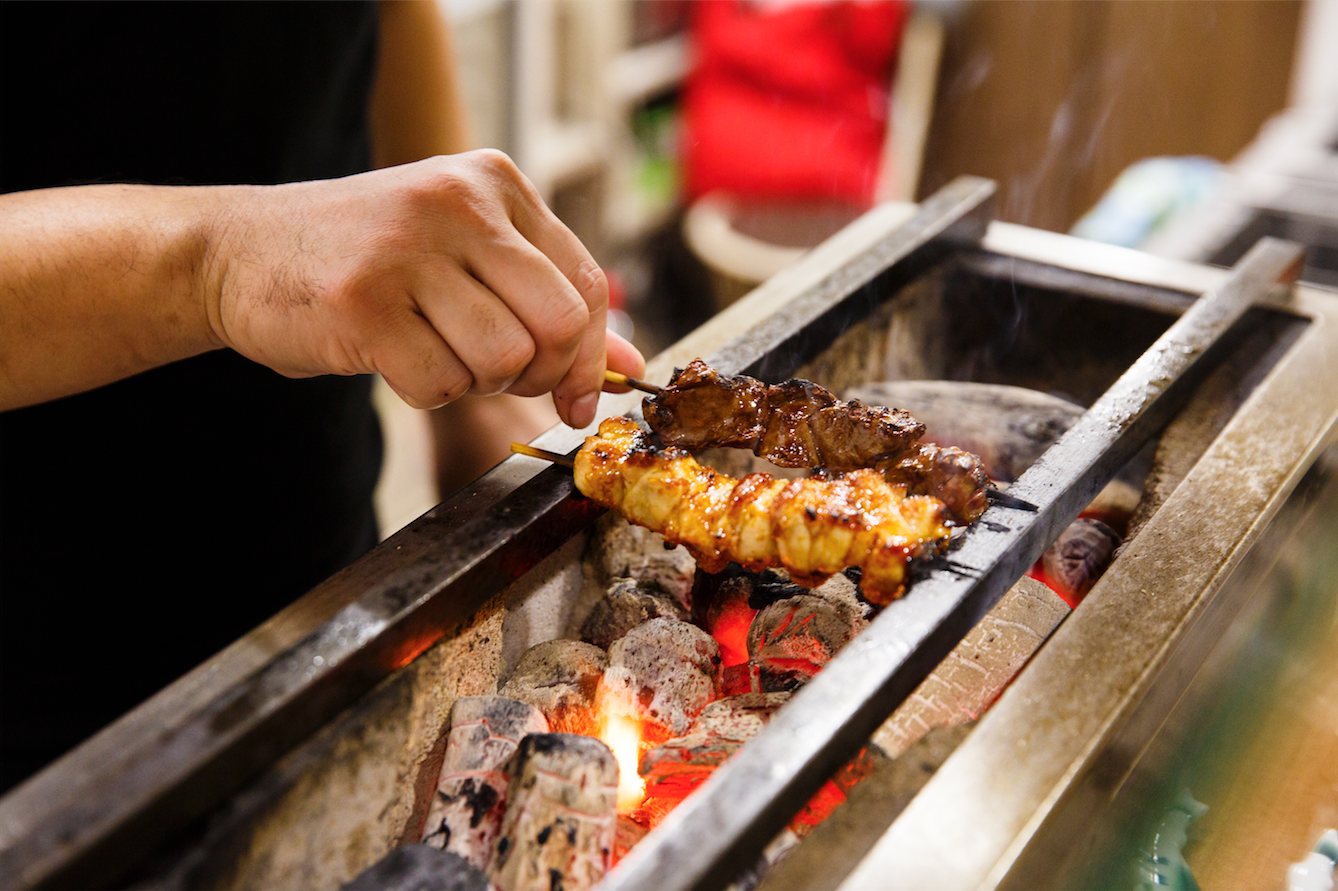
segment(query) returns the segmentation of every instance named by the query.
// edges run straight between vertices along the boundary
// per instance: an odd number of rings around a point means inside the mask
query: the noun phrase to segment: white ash
[[[594,708],[598,686],[608,663],[607,654],[600,648],[581,641],[559,639],[535,645],[522,656],[514,673],[503,688],[500,694],[533,705],[543,713],[553,732],[596,734],[598,729]]]
[[[877,612],[877,608],[859,596],[856,584],[844,574],[839,573],[811,591],[812,595],[822,598],[835,609],[850,625],[850,638],[855,637],[865,629]]]
[[[582,626],[581,639],[605,649],[635,627],[653,618],[664,617],[684,621],[689,619],[688,610],[670,596],[657,582],[628,578],[613,579],[604,597],[597,601]]]
[[[646,528],[631,524],[611,510],[598,521],[588,547],[600,580],[604,585],[614,578],[631,578],[658,583],[663,590],[686,609],[691,609],[690,596],[696,572],[696,563],[683,546],[667,547],[663,536]]]
[[[544,716],[532,706],[516,700],[498,696],[473,696],[457,698],[451,709],[449,732],[444,761],[422,836],[424,843],[460,856],[480,869],[486,870],[504,816],[509,780],[503,767],[513,755],[522,739],[529,734],[547,732],[549,728]]]
[[[685,622],[657,617],[634,629],[611,646],[609,653],[610,667],[605,671],[598,695],[599,708],[603,714],[616,713],[634,717],[645,723],[660,727],[670,736],[682,735],[705,706],[717,697],[720,659],[717,642],[700,628]]]
[[[488,875],[502,891],[550,891],[559,887],[568,891],[584,891],[599,883],[610,865],[615,842],[618,771],[617,760],[605,744],[591,737],[571,734],[532,734],[524,739],[507,767],[510,778],[507,809]]]

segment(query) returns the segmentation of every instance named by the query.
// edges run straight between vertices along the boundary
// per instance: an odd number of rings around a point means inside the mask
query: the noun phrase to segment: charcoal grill
[[[912,219],[877,208],[651,362],[646,378],[665,381],[673,368],[700,354],[722,371],[778,380],[798,372],[836,389],[874,379],[935,376],[1018,384],[1062,393],[1093,407],[1011,490],[1037,510],[994,506],[946,561],[935,565],[789,704],[769,728],[677,810],[606,878],[605,888],[720,888],[752,861],[780,827],[999,598],[1102,486],[1188,411],[1211,381],[1230,378],[1227,411],[1198,431],[1190,467],[1093,591],[907,809],[830,857],[829,886],[966,888],[1042,886],[1093,846],[1108,806],[1148,765],[1192,682],[1270,564],[1263,558],[1325,491],[1319,460],[1334,442],[1338,395],[1321,382],[1338,381],[1338,301],[1331,292],[1294,283],[1303,258],[1297,246],[1265,238],[1229,271],[1174,261],[990,221],[993,184],[963,177],[924,202]],[[471,662],[506,662],[507,636],[542,634],[556,581],[579,569],[579,538],[600,511],[574,493],[569,471],[515,456],[0,801],[0,886],[9,887],[108,885],[226,887],[285,855],[274,834],[302,836],[306,857],[339,860],[299,874],[337,886],[405,839],[429,792],[434,733],[420,700],[481,691],[496,680],[471,676]],[[421,754],[381,789],[313,790],[336,764],[377,752],[379,732],[406,726]],[[578,447],[582,433],[555,427],[534,444],[563,453]],[[602,415],[637,411],[635,394],[603,401]],[[342,796],[366,821],[309,805]],[[428,695],[421,684],[448,675],[457,689]]]

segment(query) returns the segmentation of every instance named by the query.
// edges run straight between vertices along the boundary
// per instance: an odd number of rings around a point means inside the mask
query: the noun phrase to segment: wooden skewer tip
[[[660,393],[662,388],[648,383],[639,379],[633,378],[621,373],[609,370],[606,370],[605,377],[607,382],[622,386],[627,386],[647,393],[654,394]]]
[[[574,460],[561,454],[520,443],[515,442],[511,443],[511,452],[545,460],[570,468],[574,467]]]

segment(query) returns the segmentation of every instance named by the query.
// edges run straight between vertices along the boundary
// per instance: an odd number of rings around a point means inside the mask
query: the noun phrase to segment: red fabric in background
[[[872,202],[887,121],[891,73],[910,5],[902,0],[840,1],[796,4],[752,3],[741,0],[703,0],[693,5],[692,35],[696,60],[683,91],[685,185],[689,200],[718,189],[742,196],[775,199],[838,199],[865,207]]]

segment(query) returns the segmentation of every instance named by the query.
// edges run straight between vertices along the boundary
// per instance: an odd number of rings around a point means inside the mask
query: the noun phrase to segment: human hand
[[[606,367],[637,377],[645,364],[637,349],[606,329],[608,281],[583,246],[543,203],[534,188],[503,153],[486,150],[436,158],[341,179],[274,186],[240,187],[222,207],[205,306],[215,337],[225,345],[290,377],[377,372],[411,406],[432,409],[468,393],[531,396],[550,392],[562,420],[577,428],[592,423]]]

